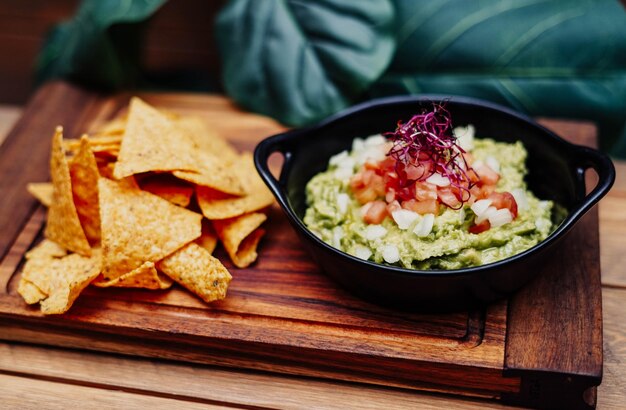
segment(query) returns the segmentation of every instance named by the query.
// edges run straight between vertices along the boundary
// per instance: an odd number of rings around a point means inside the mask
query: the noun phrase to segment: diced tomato
[[[370,185],[373,178],[377,175],[375,171],[369,169],[365,169],[361,171],[363,184],[366,186]]]
[[[377,163],[378,168],[381,172],[382,173],[387,173],[395,170],[396,164],[396,160],[389,156],[388,155],[385,159]]]
[[[383,175],[384,182],[387,189],[388,190],[392,189],[395,191],[399,190],[402,187],[400,187],[398,175],[394,172],[390,172]]]
[[[471,163],[472,164],[474,160],[473,155],[468,152],[466,152],[461,154],[464,159],[466,164],[471,167]]]
[[[380,197],[384,197],[386,193],[385,182],[382,176],[376,174],[374,171],[365,169],[352,177],[350,181],[350,186],[356,199],[362,204],[376,200]]]
[[[489,230],[491,226],[489,220],[485,220],[479,224],[477,224],[470,226],[469,231],[470,233],[477,234]]]
[[[482,183],[486,185],[495,185],[498,181],[500,177],[495,171],[485,164],[481,164],[477,167],[473,167],[474,171],[478,174]]]
[[[363,177],[363,172],[359,172],[357,173],[351,177],[350,181],[350,185],[351,189],[358,189],[363,187],[364,186]]]
[[[484,199],[488,198],[495,190],[495,185],[485,185],[481,183],[480,183],[476,185],[474,185],[471,189],[470,187],[470,192],[475,199],[475,200]]]
[[[498,209],[508,209],[511,213],[514,219],[518,214],[518,207],[515,199],[511,193],[507,192],[492,192],[488,197],[488,199],[492,200],[492,206]]]
[[[416,181],[422,179],[426,177],[430,174],[431,163],[425,161],[417,165],[411,164],[406,165],[404,169],[405,169],[407,179]]]
[[[387,205],[387,211],[390,216],[393,212],[402,208],[400,204],[397,200],[394,200]]]
[[[353,193],[358,202],[362,204],[365,204],[369,202],[375,201],[378,197],[377,193],[372,189],[368,187],[362,187],[364,188],[357,189],[353,189]]]
[[[480,181],[480,177],[474,168],[472,168],[467,171],[468,176],[473,184],[479,183]]]
[[[396,193],[396,198],[400,201],[407,201],[413,199],[415,199],[416,193],[415,195],[416,189],[415,184],[412,183],[407,186],[399,188]]]
[[[422,201],[432,199],[437,199],[437,186],[426,182],[415,182],[415,197],[418,201]]]
[[[495,193],[495,185],[483,185],[481,188],[481,192],[482,198],[488,198],[494,191]]]
[[[458,209],[460,207],[461,203],[457,197],[452,191],[449,187],[437,187],[437,195],[440,201],[447,206],[454,209]]]
[[[380,224],[384,220],[387,215],[387,204],[383,201],[377,200],[368,204],[368,206],[363,216],[364,221],[369,224]]]
[[[422,201],[418,201],[414,199],[410,199],[401,203],[402,208],[410,210],[420,214],[426,214],[431,213],[437,215],[439,208],[439,204],[437,200],[433,199]]]
[[[367,160],[364,164],[364,169],[366,170],[370,170],[375,171],[380,170],[380,163],[371,161],[372,160]]]

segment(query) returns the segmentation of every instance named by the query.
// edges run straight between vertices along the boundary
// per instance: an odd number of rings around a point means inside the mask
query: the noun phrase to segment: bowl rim
[[[608,156],[592,148],[572,143],[562,138],[527,115],[495,103],[471,97],[437,94],[395,96],[373,99],[350,107],[332,115],[310,126],[289,130],[266,138],[257,145],[254,156],[255,164],[259,173],[288,217],[309,240],[328,251],[353,263],[375,269],[383,270],[387,273],[404,276],[436,278],[467,276],[483,272],[501,269],[539,254],[549,248],[569,231],[581,217],[609,191],[615,179],[615,168]],[[583,193],[583,197],[554,231],[549,234],[547,238],[530,248],[524,251],[501,260],[482,265],[448,270],[441,269],[423,270],[407,268],[360,259],[328,244],[315,235],[295,212],[289,201],[284,185],[290,169],[287,165],[289,153],[284,153],[285,157],[278,181],[273,178],[266,166],[267,158],[273,151],[263,159],[264,149],[274,143],[287,139],[301,138],[303,135],[320,130],[347,117],[359,115],[362,111],[388,105],[431,102],[441,101],[459,103],[463,105],[472,105],[501,112],[524,122],[536,129],[552,140],[551,143],[560,145],[566,148],[568,153],[576,153],[594,155],[606,166],[604,179],[601,174],[594,190],[595,195]],[[578,175],[578,184],[582,183],[584,188],[584,172],[588,167],[575,170],[583,175]]]

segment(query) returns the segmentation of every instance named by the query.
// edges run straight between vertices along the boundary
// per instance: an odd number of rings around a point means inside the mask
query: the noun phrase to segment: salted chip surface
[[[212,254],[216,247],[218,242],[218,238],[217,234],[210,221],[203,219],[202,224],[202,231],[201,235],[195,242],[206,250]]]
[[[91,257],[87,257],[77,254],[72,254],[59,259],[52,259],[49,268],[51,272],[49,276],[50,280],[48,290],[48,297],[40,303],[42,313],[47,314],[61,314],[66,312],[72,305],[83,289],[100,274],[101,253],[95,248]]]
[[[236,161],[239,155],[233,146],[218,134],[216,130],[210,128],[205,121],[198,117],[190,116],[184,117],[177,120],[178,125],[191,139],[198,150],[210,153],[224,159],[226,162],[231,163]]]
[[[121,287],[155,289],[168,289],[173,283],[172,279],[164,275],[160,275],[157,271],[153,262],[146,262],[138,268],[115,279],[106,281],[102,280],[96,280],[91,284],[98,287]]]
[[[240,157],[234,167],[245,188],[246,194],[240,197],[229,196],[215,190],[201,186],[196,187],[196,191],[198,202],[204,216],[210,220],[231,218],[262,209],[270,205],[274,202],[274,197],[263,182],[259,176],[250,153],[246,153]]]
[[[69,167],[63,147],[62,138],[62,127],[57,127],[52,141],[52,145],[50,165],[50,171],[53,187],[53,193],[52,202],[49,207],[45,236],[69,250],[85,255],[91,255],[91,249],[88,241],[79,219],[78,214],[73,198],[72,187]]]
[[[44,259],[59,258],[67,255],[67,251],[57,243],[52,241],[48,239],[44,239],[40,242],[25,254],[25,259]]]
[[[70,171],[74,203],[77,210],[78,216],[84,231],[87,238],[92,244],[100,242],[100,219],[99,210],[98,187],[99,172],[94,154],[91,149],[89,139],[86,135],[80,138],[80,146],[76,155],[72,160],[70,164]]]
[[[114,279],[139,267],[146,262],[156,262],[194,240],[201,235],[201,215],[175,205],[153,194],[139,190],[131,185],[118,183],[101,177],[98,184],[99,189],[102,230],[103,265],[102,274],[106,280]]]
[[[56,258],[45,258],[35,258],[27,259],[23,267],[21,278],[30,282],[40,289],[44,294],[48,295],[50,292],[50,287],[51,277],[54,273],[52,266],[54,265]]]
[[[180,284],[194,293],[207,302],[218,300],[225,298],[228,286],[232,278],[229,272],[218,259],[214,257],[207,251],[195,243],[191,243],[161,261],[157,265],[158,269]]]
[[[120,179],[138,173],[150,171],[161,171],[184,170],[198,172],[193,143],[188,138],[186,134],[177,127],[174,121],[137,97],[132,97],[128,117],[118,157],[114,171],[115,178]]]
[[[193,192],[193,187],[167,174],[151,175],[140,182],[141,189],[163,198],[176,205],[183,207],[187,207],[190,203]]]
[[[247,192],[244,183],[230,162],[225,161],[223,158],[208,152],[197,151],[195,154],[198,159],[198,172],[182,171],[172,171],[173,175],[183,180],[188,181],[200,186],[211,188],[220,192],[235,195],[243,195]]]
[[[119,135],[115,135],[93,136],[89,137],[89,141],[93,152],[113,149],[119,149],[123,135]],[[80,150],[81,143],[81,139],[71,139],[64,141],[64,148],[69,151],[76,153]]]
[[[214,226],[217,233],[231,259],[236,266],[242,268],[248,266],[256,260],[258,256],[257,251],[258,244],[265,231],[257,228],[268,218],[264,213],[252,213],[225,220],[217,220],[213,221]]]
[[[47,294],[42,291],[36,285],[22,277],[19,282],[17,291],[22,297],[27,304],[34,304],[39,302],[47,297]]]
[[[47,207],[51,206],[53,194],[53,187],[52,183],[48,182],[42,182],[40,183],[27,183],[27,191],[34,197],[43,205]]]

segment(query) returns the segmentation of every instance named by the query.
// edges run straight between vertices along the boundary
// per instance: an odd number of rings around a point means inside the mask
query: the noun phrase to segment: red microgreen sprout
[[[394,143],[387,155],[396,160],[396,171],[403,186],[408,186],[418,181],[423,181],[435,173],[448,178],[452,187],[452,191],[460,202],[459,210],[470,197],[470,188],[474,185],[467,172],[474,172],[468,165],[463,155],[466,151],[457,144],[457,139],[454,134],[449,111],[445,108],[445,104],[438,104],[434,103],[431,111],[424,110],[421,114],[414,115],[406,124],[399,121],[395,131],[382,134]],[[421,168],[424,172],[416,179],[408,179],[404,170],[410,165]]]

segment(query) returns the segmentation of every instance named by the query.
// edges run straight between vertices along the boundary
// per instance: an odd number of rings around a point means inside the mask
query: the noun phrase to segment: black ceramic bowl
[[[488,102],[459,97],[424,96],[420,97],[394,97],[368,102],[354,107],[329,118],[314,126],[290,131],[267,138],[258,145],[255,151],[255,164],[261,176],[272,191],[307,250],[326,273],[354,294],[377,303],[411,309],[430,310],[453,310],[502,298],[519,288],[536,274],[543,259],[549,257],[551,250],[586,212],[608,192],[614,181],[615,171],[612,163],[607,156],[595,150],[567,142],[527,117],[511,110]],[[326,169],[331,156],[351,147],[352,139],[393,130],[399,120],[405,121],[424,108],[432,108],[432,102],[446,100],[446,108],[450,111],[454,126],[474,124],[478,138],[490,138],[506,142],[522,141],[528,151],[528,174],[526,179],[529,189],[540,198],[552,200],[567,209],[566,217],[547,239],[531,249],[504,260],[482,266],[453,270],[413,270],[361,260],[334,248],[319,239],[307,229],[302,220],[306,209],[305,186],[314,175]],[[274,179],[268,168],[268,158],[275,152],[283,153],[284,161],[279,180]],[[584,173],[587,168],[593,168],[599,176],[599,182],[589,194],[585,195]]]

